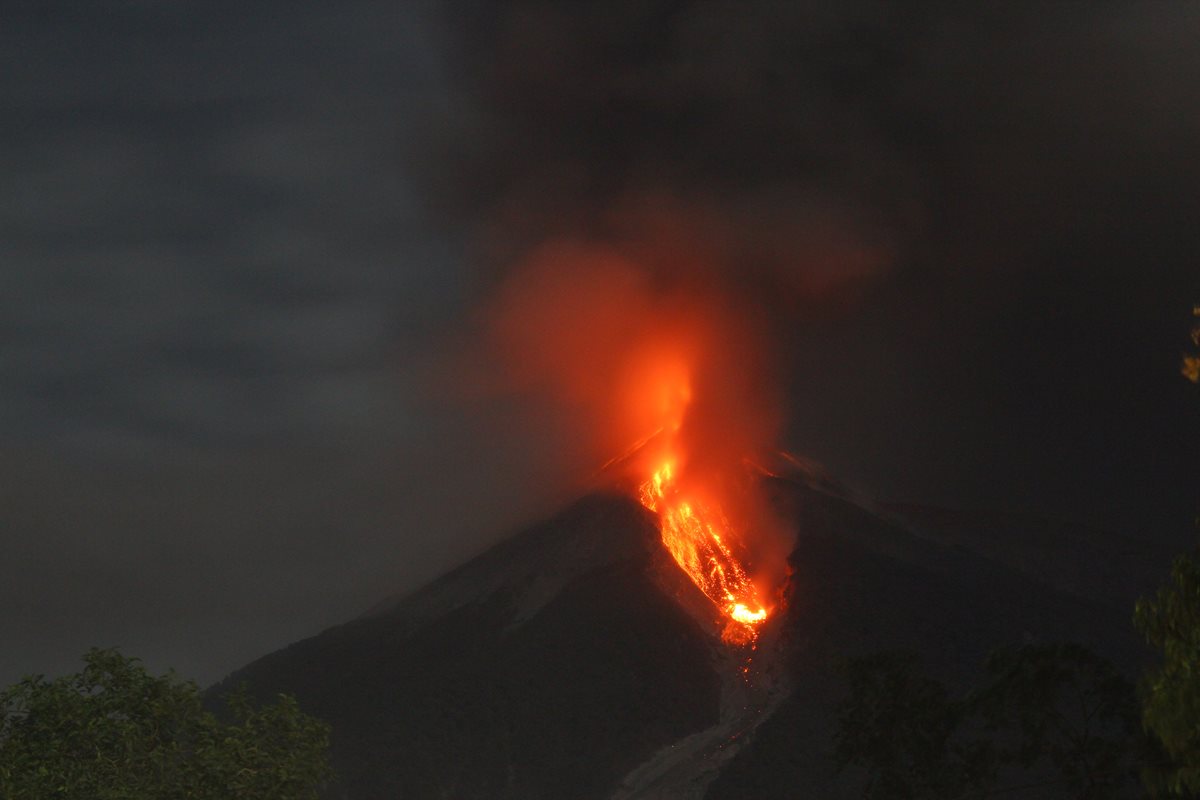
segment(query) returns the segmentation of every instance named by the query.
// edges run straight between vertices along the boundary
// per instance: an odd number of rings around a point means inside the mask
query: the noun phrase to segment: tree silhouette
[[[191,800],[303,800],[316,798],[328,775],[326,755],[329,732],[326,725],[302,713],[294,699],[281,694],[275,703],[255,709],[242,691],[227,697],[228,719],[221,719],[203,707],[198,686],[171,673],[160,677],[150,676],[137,660],[114,651],[94,649],[85,654],[83,671],[56,680],[30,676],[0,693],[0,797],[39,800],[54,798],[88,798],[92,800],[130,800],[146,798],[187,798]]]
[[[1108,661],[1077,645],[1029,645],[995,651],[987,660],[985,677],[978,687],[955,698],[943,684],[922,673],[915,658],[904,654],[884,653],[845,662],[850,694],[840,707],[834,757],[838,768],[858,767],[866,774],[861,796],[869,800],[959,800],[1037,789],[1077,800],[1116,800],[1136,795],[1136,765],[1142,760],[1134,689]]]
[[[1150,644],[1162,654],[1162,664],[1146,674],[1143,684],[1143,721],[1146,729],[1159,739],[1168,757],[1167,763],[1150,767],[1144,772],[1148,787],[1174,794],[1200,793],[1200,562],[1194,554],[1181,556],[1174,563],[1169,581],[1154,597],[1140,600],[1135,609],[1135,623]]]

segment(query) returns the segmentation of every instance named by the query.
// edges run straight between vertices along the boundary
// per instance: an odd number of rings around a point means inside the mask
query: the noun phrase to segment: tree
[[[1131,796],[1136,780],[1135,766],[1143,757],[1136,729],[1137,713],[1134,689],[1110,663],[1078,645],[1031,645],[994,651],[986,663],[987,678],[974,690],[953,698],[944,685],[922,673],[913,657],[884,653],[846,662],[850,694],[841,706],[835,740],[835,761],[839,767],[858,766],[867,774],[861,797],[871,800],[922,800],[975,798],[1032,789],[1053,791],[1055,796],[1093,800],[1113,800]]]
[[[1147,672],[1143,682],[1143,722],[1146,729],[1159,740],[1165,753],[1165,761],[1147,768],[1143,775],[1149,788],[1175,795],[1200,794],[1200,553],[1179,556],[1174,563],[1169,580],[1153,598],[1144,598],[1136,604],[1134,622],[1149,644],[1161,652],[1162,665]],[[1200,351],[1183,356],[1181,373],[1193,383],[1200,383]],[[1193,345],[1200,349],[1200,324],[1195,324],[1190,332]],[[1200,305],[1193,307],[1193,315],[1200,321]]]
[[[1144,742],[1138,735],[1136,692],[1131,682],[1122,677],[1113,664],[1078,644],[1044,644],[1001,649],[993,652],[985,665],[991,680],[973,699],[986,719],[986,728],[998,732],[998,762],[1025,770],[1040,768],[1065,796],[1101,800],[1128,796],[1136,783],[1137,765],[1146,759]]]
[[[1195,555],[1183,555],[1175,561],[1168,583],[1160,589],[1155,597],[1139,600],[1135,610],[1135,623],[1151,645],[1161,652],[1162,665],[1149,671],[1143,682],[1143,722],[1147,730],[1159,739],[1168,758],[1167,763],[1147,769],[1145,777],[1149,787],[1175,794],[1200,793],[1200,562]]]
[[[228,716],[223,719],[204,709],[198,686],[171,673],[158,677],[148,674],[137,659],[124,657],[114,650],[94,649],[85,654],[83,671],[50,681],[40,676],[24,679],[0,693],[0,798],[88,798],[92,800],[141,800],[145,798],[186,798],[190,800],[309,800],[317,797],[328,776],[327,755],[329,732],[327,725],[302,713],[294,699],[281,694],[274,703],[256,708],[241,690],[226,698]]]
[[[861,796],[866,800],[908,800],[968,797],[991,784],[996,770],[993,749],[988,742],[964,735],[976,711],[969,701],[951,699],[944,685],[922,674],[916,659],[907,653],[882,653],[843,662],[851,694],[840,706],[835,740],[834,761],[839,770],[852,765],[866,770],[866,781]]]

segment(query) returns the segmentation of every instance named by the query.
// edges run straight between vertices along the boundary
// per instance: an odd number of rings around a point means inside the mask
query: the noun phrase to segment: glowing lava
[[[767,618],[769,612],[759,600],[757,590],[728,542],[733,541],[731,525],[719,506],[705,503],[680,491],[676,478],[676,464],[668,459],[639,487],[639,499],[644,506],[660,515],[662,542],[679,566],[729,620],[722,634],[723,640],[730,644],[753,645],[757,637],[757,626]]]
[[[620,452],[600,472],[620,466],[622,481],[632,479],[642,503],[660,517],[661,541],[681,569],[712,602],[724,621],[724,641],[751,647],[773,607],[762,600],[781,596],[776,580],[787,568],[779,528],[757,486],[747,480],[744,459],[773,446],[781,418],[773,378],[771,341],[757,306],[743,306],[738,292],[724,294],[711,285],[708,259],[685,246],[680,252],[657,241],[610,246],[574,241],[549,241],[528,256],[507,279],[487,322],[495,349],[487,353],[485,372],[498,367],[505,390],[543,392],[579,422],[578,438],[588,456]]]

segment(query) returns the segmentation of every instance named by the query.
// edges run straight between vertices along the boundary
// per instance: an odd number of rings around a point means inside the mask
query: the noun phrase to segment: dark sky
[[[126,2],[6,5],[0,30],[0,492],[0,683],[30,671],[61,672],[89,645],[115,645],[204,681],[431,578],[575,491],[583,461],[565,432],[520,397],[444,397],[444,373],[508,268],[542,240],[568,238],[625,244],[647,238],[645,208],[687,232],[720,219],[725,251],[718,280],[760,311],[776,338],[788,415],[786,445],[819,461],[872,497],[1059,517],[1121,532],[1157,549],[1187,546],[1200,483],[1199,396],[1177,373],[1200,283],[1200,9],[1188,2],[1011,3],[986,11],[955,2],[425,2]]]

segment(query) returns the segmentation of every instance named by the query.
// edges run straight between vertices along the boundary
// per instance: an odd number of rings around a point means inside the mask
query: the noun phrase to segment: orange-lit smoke
[[[653,270],[612,249],[558,242],[538,249],[505,283],[488,322],[498,359],[516,386],[543,391],[575,412],[577,436],[598,461],[628,452],[621,467],[638,487],[641,502],[659,515],[665,547],[726,618],[726,641],[752,643],[757,625],[772,611],[783,562],[778,526],[743,464],[773,445],[780,421],[766,338],[750,312],[711,286],[690,286],[676,280],[664,285]]]

